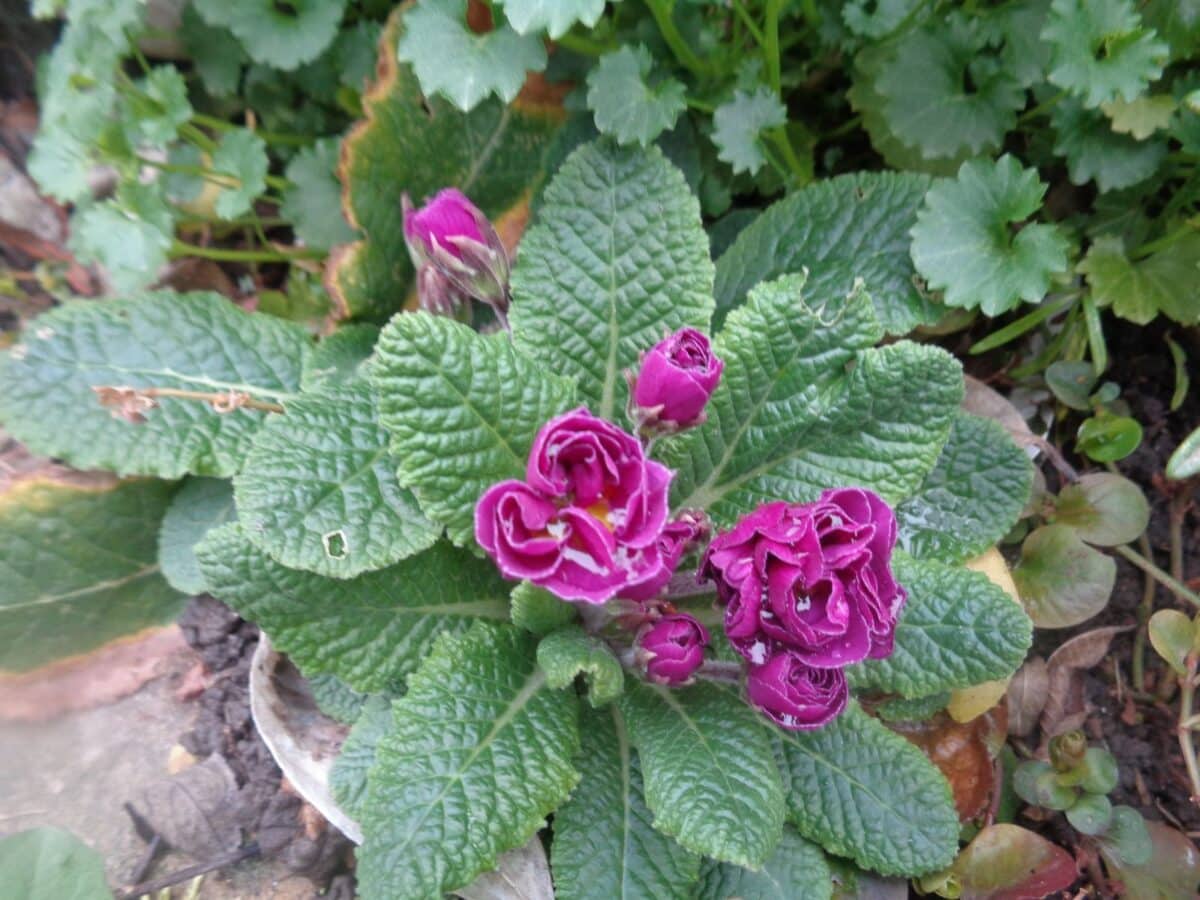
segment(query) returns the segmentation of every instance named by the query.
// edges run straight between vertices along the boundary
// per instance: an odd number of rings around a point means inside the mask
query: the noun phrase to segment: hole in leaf
[[[272,0],[272,6],[274,11],[279,15],[297,19],[300,15],[300,11],[297,6],[295,0]]]
[[[332,559],[339,560],[346,558],[349,550],[348,543],[344,531],[339,530],[325,534],[322,539],[326,556]]]

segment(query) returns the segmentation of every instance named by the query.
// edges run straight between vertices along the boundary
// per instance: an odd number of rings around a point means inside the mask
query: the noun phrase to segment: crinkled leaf
[[[712,265],[698,205],[680,173],[654,147],[623,149],[603,140],[579,148],[565,162],[545,191],[536,224],[525,234],[512,280],[513,303],[510,313],[514,344],[547,369],[576,379],[580,397],[597,416],[615,418],[624,408],[628,390],[622,373],[666,334],[686,325],[706,329],[712,312]]]
[[[757,868],[769,858],[781,836],[784,812],[782,787],[766,733],[756,712],[733,693],[709,682],[678,689],[631,680],[618,703],[641,761],[647,806],[654,812],[653,826],[694,852],[739,865]]]
[[[520,210],[541,176],[544,156],[562,119],[562,111],[554,106],[519,100],[509,108],[494,99],[483,102],[469,114],[463,114],[438,97],[424,98],[410,67],[400,65],[395,55],[396,37],[405,18],[403,6],[392,15],[380,45],[377,82],[363,95],[364,119],[344,140],[339,179],[345,186],[346,214],[352,225],[363,233],[365,239],[341,250],[330,259],[327,280],[343,315],[383,321],[400,307],[412,287],[413,271],[403,237],[400,195],[407,191],[416,203],[447,186],[457,187],[494,221],[504,224],[505,213]]]
[[[834,854],[851,858],[862,867],[884,874],[916,875],[940,869],[953,861],[958,845],[959,824],[950,789],[944,777],[917,747],[868,716],[853,701],[842,715],[824,728],[810,732],[777,733],[778,753],[786,785],[789,820],[796,825],[802,835]]]
[[[357,234],[345,220],[341,210],[341,186],[336,177],[340,143],[336,138],[324,138],[299,151],[289,162],[285,173],[292,186],[284,192],[280,213],[292,223],[298,239],[309,246],[322,249],[353,241]]]
[[[1136,185],[1153,175],[1166,157],[1167,147],[1165,140],[1138,141],[1128,135],[1118,134],[1111,129],[1109,121],[1101,112],[1085,109],[1078,100],[1067,98],[1055,106],[1050,114],[1055,136],[1054,153],[1066,158],[1070,182],[1081,186],[1094,178],[1101,193]]]
[[[882,335],[869,299],[859,288],[847,297],[803,299],[803,277],[789,276],[753,289],[747,303],[733,312],[716,340],[715,353],[726,361],[722,380],[706,409],[708,420],[663,448],[663,456],[677,472],[672,488],[676,506],[706,508],[718,524],[725,525],[766,500],[809,501],[830,485],[859,485],[871,488],[893,503],[917,490],[939,455],[962,397],[962,377],[956,360],[937,348],[902,342],[878,349],[871,347]]]
[[[70,247],[82,262],[96,262],[103,267],[115,289],[122,292],[131,292],[145,287],[157,279],[159,271],[166,262],[174,237],[173,213],[164,198],[158,185],[133,182],[121,185],[115,196],[98,204],[83,206],[72,220]]]
[[[228,25],[252,59],[277,69],[290,70],[317,58],[336,36],[347,0],[290,0],[285,4],[269,0],[235,0],[229,3],[228,20],[214,23]]]
[[[620,663],[603,640],[586,632],[578,625],[569,625],[544,637],[537,646],[538,665],[546,675],[546,681],[551,687],[561,689],[569,688],[579,676],[584,676],[588,686],[588,700],[594,708],[605,705],[620,696],[624,687],[624,673]]]
[[[584,743],[576,764],[584,776],[568,801],[555,814],[551,857],[557,900],[587,900],[602,897],[606,900],[629,900],[654,897],[658,900],[691,900],[701,859],[652,827],[651,814],[644,799],[641,768],[619,711],[613,706],[606,710],[584,711],[580,724]]]
[[[224,97],[234,94],[238,87],[243,66],[248,60],[246,53],[238,40],[226,28],[209,25],[197,10],[197,4],[193,3],[185,7],[179,35],[207,92],[216,97]]]
[[[12,834],[0,839],[0,879],[11,897],[26,900],[111,900],[112,894],[107,886],[104,857],[70,832],[50,827],[42,827]]]
[[[897,505],[895,511],[899,528],[899,543],[914,556],[933,558],[952,563],[961,562],[981,553],[1005,536],[1017,520],[1028,499],[1033,477],[1033,470],[1028,458],[999,423],[961,412],[955,419],[937,462],[916,493]]]
[[[155,146],[164,146],[174,138],[180,126],[190,119],[193,111],[187,95],[187,86],[181,73],[174,66],[156,66],[137,84],[141,95],[134,95],[128,99],[134,119],[133,124],[135,134],[139,141]]]
[[[188,478],[172,499],[164,517],[158,537],[158,557],[163,575],[173,588],[186,594],[199,594],[207,589],[195,553],[195,547],[210,530],[236,520],[236,508],[232,486],[228,480],[221,478]]]
[[[1079,624],[1103,610],[1112,592],[1116,571],[1114,560],[1084,543],[1072,527],[1065,525],[1048,525],[1037,529],[1027,537],[1022,547],[1021,560],[1012,573],[1022,601],[1034,622],[1039,628],[1064,628]]]
[[[1041,38],[1052,46],[1052,60],[1048,78],[1050,82],[1081,97],[1085,106],[1094,108],[1114,99],[1135,100],[1151,82],[1161,75],[1169,50],[1152,29],[1145,28],[1132,0],[1053,0]]]
[[[577,613],[575,606],[563,600],[550,592],[524,580],[513,588],[511,596],[511,619],[513,624],[539,635],[547,634],[575,620]]]
[[[611,135],[621,144],[637,143],[646,146],[666,130],[672,128],[680,113],[686,108],[685,85],[672,77],[657,77],[648,81],[653,64],[650,52],[643,45],[627,46],[603,56],[587,76],[587,105],[594,112],[596,126],[601,133]]]
[[[474,507],[485,490],[499,480],[524,477],[528,452],[538,430],[548,419],[570,407],[573,397],[570,381],[540,366],[514,349],[506,334],[483,336],[452,320],[423,313],[397,315],[380,336],[371,373],[379,397],[380,423],[392,434],[391,451],[398,464],[398,481],[415,493],[426,516],[445,525],[452,542],[474,544]]]
[[[147,627],[170,622],[182,608],[182,598],[166,583],[159,571],[156,535],[172,492],[169,484],[153,480],[120,481],[102,473],[81,474],[52,469],[19,479],[0,495],[0,669],[25,671],[57,658],[81,654],[111,640]]]
[[[761,142],[763,132],[786,125],[788,111],[772,90],[762,86],[752,93],[740,90],[735,91],[731,99],[718,106],[713,114],[713,131],[711,137],[718,150],[718,157],[731,165],[735,174],[743,172],[755,174],[768,162]]]
[[[387,451],[388,434],[378,423],[377,403],[369,385],[359,381],[322,393],[302,395],[285,403],[286,414],[271,417],[256,437],[235,484],[239,514],[246,536],[283,565],[337,578],[347,578],[368,570],[382,568],[431,547],[442,529],[423,516],[414,497],[396,481],[396,462]]]
[[[367,692],[395,689],[421,662],[438,633],[465,631],[477,619],[505,620],[508,614],[508,585],[500,579],[492,564],[443,543],[393,566],[344,581],[281,566],[251,543],[236,523],[212,531],[196,551],[211,593],[263,628],[280,650],[287,653],[307,674],[332,673],[352,687]]]
[[[1023,301],[1039,302],[1049,288],[1051,275],[1067,269],[1068,241],[1055,225],[1027,224],[1014,235],[1009,227],[1026,219],[1039,210],[1046,188],[1035,169],[1023,169],[1017,159],[1007,154],[994,163],[982,159],[963,163],[956,178],[932,185],[912,231],[912,257],[915,267],[934,289],[944,290],[944,300],[950,306],[981,309],[988,316],[997,316]]]
[[[317,344],[307,358],[301,376],[301,388],[305,391],[327,390],[358,379],[360,375],[360,367],[370,356],[378,339],[380,329],[370,324],[344,325]]]
[[[534,34],[519,34],[505,24],[483,34],[474,33],[466,24],[466,0],[421,0],[405,17],[405,32],[398,44],[399,59],[412,65],[425,94],[442,94],[461,110],[469,111],[485,98],[493,94],[508,103],[514,99],[524,82],[528,71],[540,71],[546,67],[547,55],[541,36]]]
[[[820,848],[801,837],[793,829],[785,827],[782,838],[773,855],[763,863],[762,870],[754,871],[730,864],[707,860],[703,863],[697,900],[795,900],[829,900],[833,895],[832,873]]]
[[[362,816],[369,774],[374,765],[379,744],[392,728],[392,699],[380,693],[367,698],[349,734],[340,749],[329,776],[329,786],[334,799],[342,810],[356,821]]]
[[[269,166],[265,142],[247,129],[238,129],[224,134],[212,157],[212,170],[228,179],[217,196],[214,207],[217,214],[226,219],[233,219],[250,210],[254,199],[265,190],[265,180]]]
[[[371,695],[357,691],[335,676],[325,673],[305,678],[320,712],[342,723],[354,724],[359,718],[367,701],[377,695]]]
[[[523,35],[544,30],[553,40],[559,38],[577,23],[590,28],[596,24],[605,9],[605,0],[502,0],[505,16],[516,31]]]
[[[571,694],[550,688],[534,662],[534,638],[510,625],[479,624],[463,636],[442,636],[419,670],[410,677],[408,693],[393,705],[393,727],[379,744],[361,813],[365,841],[358,853],[358,888],[367,897],[431,897],[470,883],[478,873],[494,868],[498,854],[523,845],[543,824],[546,816],[564,801],[581,776],[571,764],[579,748],[577,700]]]
[[[1138,262],[1130,259],[1119,238],[1108,236],[1098,237],[1077,269],[1086,276],[1097,304],[1111,307],[1115,315],[1138,324],[1146,324],[1161,313],[1182,324],[1200,324],[1200,293],[1195,286],[1200,273],[1200,234],[1188,234]]]
[[[896,697],[883,702],[874,710],[881,720],[889,722],[922,722],[945,708],[951,699],[951,694],[948,690],[925,696],[913,698]]]
[[[861,278],[874,303],[878,319],[888,334],[905,334],[917,325],[938,320],[943,309],[921,294],[914,285],[914,271],[909,252],[909,233],[930,183],[929,177],[907,173],[855,173],[817,182],[772,205],[744,230],[717,262],[715,287],[718,322],[744,299],[749,290],[761,282],[808,269],[810,292],[824,296],[849,293],[856,278]]]
[[[1055,500],[1054,521],[1071,526],[1084,541],[1101,546],[1115,546],[1135,541],[1145,530],[1149,522],[1150,512],[1149,505],[1141,489],[1133,482],[1115,473],[1097,472],[1083,475],[1079,480],[1064,487]]]
[[[983,574],[932,560],[915,560],[897,552],[892,561],[897,579],[910,594],[897,626],[895,651],[885,659],[869,660],[849,670],[855,685],[914,698],[1010,676],[1020,666],[1032,641],[1032,624],[1023,610]]]
[[[1176,110],[1177,104],[1174,98],[1168,95],[1142,95],[1132,101],[1116,100],[1102,104],[1103,111],[1111,121],[1113,130],[1118,133],[1131,135],[1138,140],[1143,140],[1151,136],[1154,132],[1167,129]]]
[[[2,380],[8,386],[0,396],[0,417],[10,432],[36,452],[65,459],[77,468],[107,468],[119,472],[177,478],[186,473],[225,476],[237,471],[266,413],[241,408],[221,415],[207,403],[162,397],[157,408],[145,412],[146,422],[135,425],[115,417],[98,403],[92,386],[163,387],[213,393],[240,392],[271,403],[291,398],[298,386],[301,368],[309,351],[309,338],[302,328],[271,317],[247,313],[217,294],[158,292],[102,302],[72,302],[38,317],[3,363]]]

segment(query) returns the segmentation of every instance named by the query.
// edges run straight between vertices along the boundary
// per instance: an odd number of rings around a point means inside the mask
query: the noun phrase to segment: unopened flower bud
[[[645,431],[670,433],[700,424],[705,420],[704,409],[719,381],[723,370],[723,361],[714,355],[708,337],[695,329],[684,328],[665,338],[644,355],[639,372],[631,384],[632,416]]]
[[[1049,755],[1051,764],[1057,772],[1067,772],[1076,768],[1083,760],[1088,748],[1088,743],[1085,735],[1079,730],[1072,730],[1053,738],[1049,745]]]
[[[637,642],[637,657],[645,669],[648,679],[658,683],[676,685],[686,683],[703,662],[705,649],[711,638],[706,628],[690,615],[684,613],[664,616],[639,634]]]

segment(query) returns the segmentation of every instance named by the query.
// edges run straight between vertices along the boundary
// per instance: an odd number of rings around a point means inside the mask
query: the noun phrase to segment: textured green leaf
[[[193,111],[188,99],[186,83],[181,73],[172,66],[160,66],[152,69],[137,85],[141,95],[135,95],[128,100],[133,118],[133,132],[138,142],[160,147],[165,145],[175,137],[179,127],[191,118]]]
[[[371,355],[380,332],[378,327],[368,324],[344,325],[317,344],[307,358],[301,376],[301,388],[305,391],[326,390],[355,380],[360,377],[360,367]]]
[[[707,329],[712,310],[712,265],[697,203],[681,175],[656,148],[624,149],[602,140],[574,150],[546,189],[535,225],[525,234],[512,279],[513,304],[510,313],[514,343],[549,370],[576,378],[580,396],[597,416],[613,419],[624,407],[628,390],[621,371],[636,364],[639,352],[649,349],[667,333],[686,325]]]
[[[603,56],[587,76],[587,105],[594,112],[596,126],[601,133],[611,135],[621,144],[638,143],[645,146],[674,125],[680,113],[686,109],[685,88],[682,82],[670,77],[659,77],[648,82],[652,67],[652,57],[644,45],[627,46]]]
[[[329,776],[330,790],[339,807],[356,821],[362,816],[367,791],[369,774],[375,763],[379,744],[392,728],[392,699],[377,693],[367,698],[356,721],[341,748]]]
[[[1145,28],[1133,2],[1122,0],[1053,0],[1041,38],[1053,48],[1049,81],[1080,96],[1087,107],[1094,108],[1119,97],[1127,101],[1134,101],[1151,82],[1160,76],[1168,57],[1169,47],[1158,39],[1153,29]]]
[[[240,392],[271,403],[290,398],[298,385],[301,368],[309,350],[309,338],[302,328],[271,317],[247,313],[217,294],[159,292],[102,302],[72,302],[38,317],[4,361],[0,378],[7,387],[0,395],[0,417],[9,431],[36,452],[61,458],[78,468],[107,468],[119,472],[177,478],[186,473],[225,476],[237,471],[266,413],[243,409],[223,414],[198,401],[163,398],[138,426],[117,418],[97,402],[93,386],[163,387],[213,393]]]
[[[571,687],[578,676],[585,676],[588,686],[588,700],[594,708],[604,705],[619,697],[624,687],[624,673],[620,663],[602,639],[589,634],[578,625],[569,625],[544,637],[537,646],[537,661],[551,687],[561,689]]]
[[[277,69],[290,70],[317,58],[336,36],[347,0],[290,0],[284,5],[271,0],[220,0],[229,5],[228,21],[213,24],[226,24],[235,34],[252,59]]]
[[[948,433],[962,395],[962,380],[957,361],[937,348],[902,342],[876,350],[870,347],[882,334],[869,299],[860,289],[811,309],[802,298],[803,276],[788,276],[755,289],[746,304],[733,312],[716,342],[716,352],[726,363],[722,381],[706,408],[709,420],[664,448],[663,455],[677,473],[673,486],[674,505],[706,508],[719,524],[727,524],[765,500],[811,501],[826,487],[853,484],[871,488],[893,503],[913,493],[933,466]]]
[[[84,653],[112,639],[172,620],[182,608],[182,598],[160,577],[155,536],[172,494],[170,485],[155,480],[119,481],[103,473],[83,474],[51,469],[22,477],[0,494],[0,669],[27,670],[60,657]]]
[[[619,710],[614,706],[606,710],[584,712],[581,720],[582,750],[575,763],[584,776],[569,800],[555,814],[551,859],[557,900],[631,900],[648,897],[657,900],[691,900],[701,859],[652,827],[651,814],[644,799],[641,769]]]
[[[997,422],[961,412],[955,419],[937,462],[916,493],[896,506],[900,545],[917,557],[928,557],[954,563],[979,555],[1006,535],[1017,520],[1028,499],[1034,473],[1028,458]]]
[[[701,871],[701,883],[695,900],[829,900],[833,895],[832,873],[820,848],[801,837],[792,828],[785,828],[779,846],[758,872],[729,864],[706,860]]]
[[[783,791],[766,732],[757,713],[733,693],[708,682],[679,690],[632,680],[618,703],[640,757],[647,805],[654,813],[653,827],[677,840],[684,848],[723,861],[756,868],[768,859],[780,839],[783,820]]]
[[[196,551],[212,594],[264,628],[280,651],[288,653],[307,674],[331,673],[359,691],[394,690],[418,665],[439,633],[464,631],[477,619],[506,620],[508,587],[490,563],[442,543],[389,568],[341,581],[281,566],[247,540],[237,524],[212,531]]]
[[[369,695],[355,690],[335,676],[326,673],[311,676],[306,679],[318,708],[325,715],[347,724],[353,724],[358,720],[368,699],[376,695]]]
[[[768,162],[762,143],[762,134],[766,131],[784,126],[787,122],[787,109],[772,90],[766,87],[760,87],[752,93],[736,90],[730,99],[716,108],[713,114],[712,140],[718,151],[718,158],[730,164],[735,174],[744,172],[755,174]]]
[[[830,853],[851,858],[858,865],[885,875],[912,876],[940,869],[952,862],[958,847],[959,822],[948,783],[922,751],[869,716],[852,702],[843,714],[826,727],[812,732],[777,732],[782,771],[788,788],[787,799],[789,817],[803,836],[823,846]]]
[[[1184,237],[1143,259],[1135,262],[1128,257],[1119,238],[1104,236],[1097,238],[1077,267],[1078,271],[1086,275],[1097,304],[1110,306],[1117,316],[1137,324],[1147,324],[1161,313],[1182,324],[1200,324],[1200,294],[1195,287],[1200,272],[1200,234]]]
[[[849,293],[856,278],[862,278],[886,333],[905,334],[917,325],[936,321],[942,309],[921,294],[913,284],[914,271],[909,254],[909,233],[930,183],[929,177],[907,173],[855,173],[817,182],[774,204],[743,230],[717,263],[715,287],[718,323],[758,283],[808,269],[810,290],[826,295]]]
[[[1055,132],[1054,153],[1066,159],[1069,178],[1073,184],[1082,185],[1094,179],[1101,192],[1117,190],[1137,184],[1154,175],[1167,155],[1167,143],[1160,139],[1138,141],[1130,136],[1113,132],[1108,120],[1100,111],[1086,110],[1078,100],[1069,98],[1057,104],[1051,112],[1051,119]]]
[[[391,450],[398,462],[400,483],[414,491],[426,515],[446,525],[452,542],[472,545],[474,538],[474,507],[487,487],[506,478],[523,478],[529,449],[537,432],[546,421],[572,405],[571,385],[565,378],[551,374],[514,350],[506,335],[481,336],[453,320],[424,313],[399,314],[381,333],[371,374],[379,396],[380,422],[392,435]]]
[[[605,0],[502,0],[505,16],[516,31],[522,35],[543,30],[553,39],[559,38],[578,23],[590,28],[596,24],[605,9]]]
[[[239,514],[246,535],[276,560],[287,566],[337,578],[347,578],[368,570],[379,569],[429,548],[442,530],[423,516],[414,497],[396,481],[396,462],[387,451],[388,434],[378,423],[377,403],[369,385],[362,381],[337,387],[328,393],[302,395],[285,403],[286,414],[271,418],[257,435],[235,484]]]
[[[1015,157],[1007,154],[994,163],[979,159],[963,163],[956,178],[932,185],[912,231],[912,257],[915,267],[934,289],[943,290],[946,305],[963,308],[979,308],[989,316],[997,316],[1023,301],[1040,302],[1049,287],[1051,274],[1066,271],[1068,241],[1055,225],[1027,224],[1014,237],[1009,227],[1026,219],[1039,209],[1047,187],[1039,181],[1037,169],[1023,169]]]
[[[932,560],[915,560],[898,552],[893,559],[896,577],[910,594],[896,630],[895,650],[887,659],[869,660],[849,670],[855,686],[875,689],[914,698],[1008,677],[1021,665],[1032,641],[1032,623],[1018,604],[984,574]]]
[[[540,71],[546,67],[547,55],[541,36],[534,34],[519,34],[504,24],[482,34],[471,31],[466,22],[467,0],[420,0],[405,18],[405,32],[398,44],[399,59],[412,65],[425,94],[442,94],[461,110],[469,111],[487,96],[494,94],[505,102],[511,102],[520,90],[528,71]]]
[[[946,707],[952,696],[950,690],[911,699],[898,697],[882,702],[874,711],[881,720],[892,722],[920,722],[928,719]]]
[[[174,236],[173,212],[168,205],[159,185],[134,183],[120,185],[115,196],[97,204],[81,206],[73,218],[69,243],[71,249],[82,262],[98,264],[103,267],[115,290],[125,292],[136,291],[155,281],[161,268],[167,261]]]
[[[544,589],[524,580],[513,588],[511,596],[511,619],[514,625],[540,635],[549,633],[574,621],[577,615],[576,607]]]
[[[523,845],[566,798],[580,777],[571,764],[579,746],[577,698],[550,688],[534,662],[534,638],[510,625],[479,624],[463,636],[442,636],[420,669],[409,680],[408,694],[393,705],[394,727],[379,745],[361,818],[365,841],[358,855],[357,881],[363,898],[433,897],[470,883],[477,874],[493,868],[498,854]]]
[[[324,249],[355,240],[356,233],[345,220],[341,210],[341,186],[336,177],[340,143],[336,138],[325,138],[301,150],[289,161],[285,174],[293,186],[284,192],[280,213],[292,223],[298,238],[308,246]]]
[[[188,479],[172,499],[164,517],[158,537],[158,559],[163,575],[172,587],[185,594],[200,594],[207,588],[195,554],[195,547],[211,529],[236,520],[236,507],[231,483],[224,479],[192,477]]]
[[[402,7],[391,18],[381,44],[377,82],[362,96],[365,118],[344,141],[339,181],[345,185],[346,217],[366,238],[344,249],[331,259],[328,281],[344,315],[383,321],[401,306],[412,285],[413,271],[403,238],[402,213],[398,198],[407,191],[416,203],[447,186],[457,187],[494,221],[513,208],[521,206],[541,177],[544,157],[564,115],[560,108],[519,100],[508,108],[495,99],[485,101],[466,115],[438,97],[424,98],[411,69],[398,63],[394,50],[403,15]]]
[[[232,219],[252,210],[253,200],[265,190],[265,181],[269,166],[265,142],[258,136],[247,129],[237,129],[226,133],[213,153],[212,160],[212,170],[220,175],[226,176],[229,181],[228,186],[223,186],[217,196],[213,206],[217,214],[226,219]]]
[[[56,828],[42,827],[12,834],[0,840],[0,879],[8,896],[22,900],[111,900],[112,895],[108,888],[103,857],[72,834]]]

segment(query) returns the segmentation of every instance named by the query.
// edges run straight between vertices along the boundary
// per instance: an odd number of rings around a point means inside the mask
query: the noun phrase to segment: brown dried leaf
[[[997,707],[966,723],[958,723],[942,712],[925,722],[895,723],[890,726],[921,749],[939,768],[951,786],[960,820],[965,822],[975,819],[987,809],[995,784],[995,756],[1002,745],[1006,727],[1006,714],[1003,707]]]
[[[1112,641],[1117,634],[1130,630],[1134,626],[1108,626],[1087,631],[1062,644],[1051,656],[1047,663],[1048,686],[1046,703],[1041,718],[1041,727],[1047,738],[1079,726],[1087,716],[1082,686],[1078,673],[1096,666],[1107,656]]]
[[[199,860],[209,859],[236,849],[241,842],[241,830],[238,824],[240,810],[235,776],[222,755],[214,754],[203,761],[148,786],[137,809],[171,847],[178,849]]]
[[[1002,425],[1021,447],[1039,443],[1017,408],[997,391],[974,377],[964,375],[965,391],[961,407],[966,411],[982,417],[994,419]]]
[[[1038,655],[1026,661],[1011,680],[1006,694],[1009,717],[1009,733],[1018,736],[1025,736],[1031,733],[1046,704],[1049,686],[1048,668],[1045,660]]]

